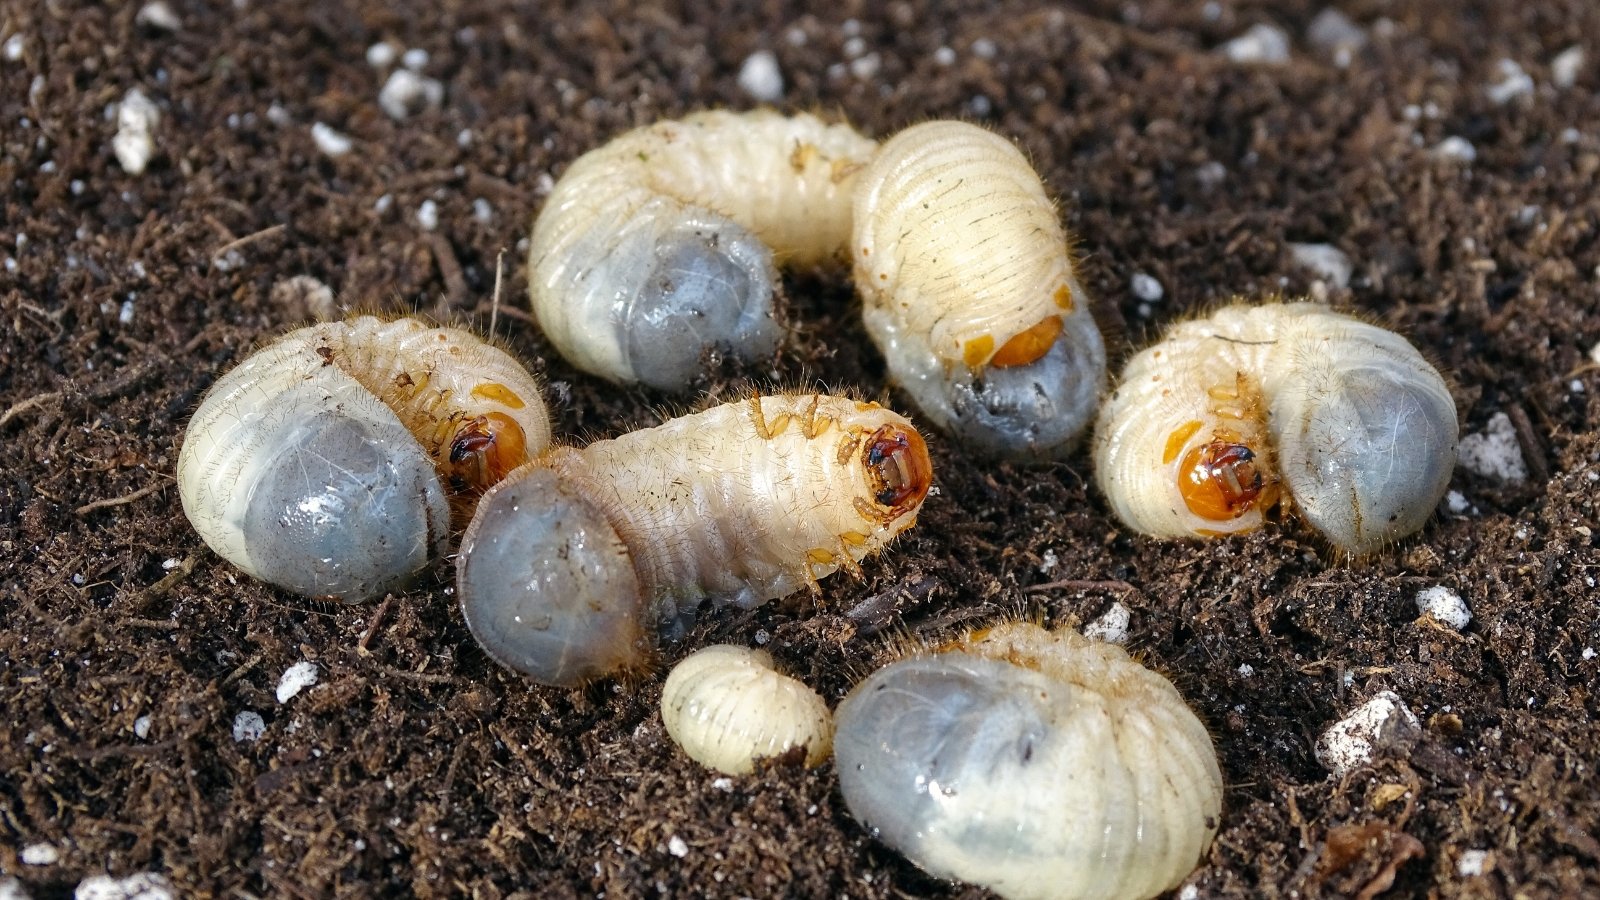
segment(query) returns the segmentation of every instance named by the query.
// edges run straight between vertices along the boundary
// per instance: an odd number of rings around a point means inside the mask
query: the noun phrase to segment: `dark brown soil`
[[[844,3],[825,15],[791,4],[653,6],[450,3],[177,2],[177,34],[134,23],[138,5],[60,2],[0,4],[0,38],[20,35],[20,58],[0,60],[0,441],[0,868],[39,898],[64,896],[87,874],[163,872],[184,895],[980,896],[922,875],[849,818],[829,766],[720,781],[676,752],[656,713],[661,676],[573,691],[536,688],[491,664],[466,632],[443,561],[405,593],[366,607],[334,608],[280,593],[242,576],[204,547],[182,514],[172,475],[184,424],[206,387],[253,343],[303,321],[304,310],[272,299],[272,285],[298,273],[324,279],[347,304],[487,324],[496,260],[506,250],[507,280],[497,334],[550,382],[559,432],[577,439],[655,421],[670,398],[596,382],[557,359],[524,315],[520,251],[545,178],[621,129],[709,106],[750,106],[734,77],[750,51],[772,48],[788,82],[785,107],[841,115],[875,136],[927,117],[978,118],[1025,145],[1082,241],[1087,281],[1120,357],[1163,325],[1235,293],[1306,292],[1312,275],[1290,261],[1288,242],[1333,242],[1353,258],[1357,275],[1334,300],[1399,327],[1452,377],[1467,432],[1505,411],[1516,424],[1532,477],[1510,484],[1459,470],[1452,486],[1471,505],[1371,561],[1340,561],[1292,523],[1241,540],[1168,544],[1130,535],[1088,485],[1087,456],[1040,469],[989,464],[944,441],[934,446],[939,489],[918,527],[857,579],[830,578],[820,596],[710,616],[667,660],[711,641],[758,641],[833,701],[890,654],[893,634],[934,638],[1018,612],[1085,623],[1118,599],[1134,612],[1130,647],[1176,682],[1214,731],[1228,786],[1222,833],[1190,882],[1201,896],[1373,895],[1520,897],[1600,895],[1599,573],[1600,375],[1586,354],[1600,339],[1600,9],[1590,0],[1452,3],[1352,0],[1343,10],[1373,38],[1343,70],[1304,38],[1318,5],[1286,3],[1089,2],[1070,14],[1018,4]],[[736,373],[768,386],[821,378],[877,394],[885,384],[843,272],[820,272],[791,282],[800,327],[774,367]],[[1396,691],[1424,723],[1419,744],[1338,780],[1317,764],[1311,744],[1327,725],[1382,688]],[[379,39],[429,51],[425,72],[446,84],[443,108],[396,124],[375,103],[384,78],[363,56]],[[137,178],[114,161],[107,106],[137,84],[162,108],[157,159]],[[1294,38],[1289,65],[1234,65],[1211,50],[1256,22],[1276,23]],[[1475,617],[1461,634],[1418,618],[1414,593],[1439,583],[1460,591]],[[1501,106],[1486,95],[1503,57],[1520,62],[1537,86]],[[321,683],[281,706],[273,694],[285,668],[312,659]],[[1589,55],[1574,88],[1551,87],[1550,59],[1577,42]],[[356,151],[335,160],[318,152],[308,129],[320,120],[354,137]],[[1137,271],[1159,278],[1167,294],[1144,315],[1128,285]],[[1475,145],[1476,163],[1441,161],[1428,151],[1449,134]],[[260,741],[235,742],[232,723],[246,709],[267,721]],[[847,69],[852,33],[879,62],[869,79]],[[20,849],[44,842],[60,852],[51,865],[24,865]],[[1458,872],[1471,850],[1489,851],[1481,877]],[[432,198],[439,228],[422,231],[414,213]]]

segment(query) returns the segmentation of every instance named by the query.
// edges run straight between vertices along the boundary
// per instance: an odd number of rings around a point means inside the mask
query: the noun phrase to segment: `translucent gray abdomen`
[[[1172,888],[1192,870],[1217,829],[1223,786],[1207,731],[1168,682],[1138,665],[1118,649],[1092,643],[1075,634],[1051,636],[1032,625],[1003,625],[957,642],[969,648],[895,662],[868,677],[841,703],[836,714],[835,755],[843,797],[852,814],[882,840],[928,872],[985,886],[1008,900],[1140,900]]]
[[[628,299],[614,326],[626,348],[627,362],[640,381],[662,390],[679,390],[703,370],[703,358],[711,352],[726,352],[746,362],[768,358],[775,352],[782,333],[774,314],[775,274],[770,251],[754,235],[736,224],[707,214],[680,222],[655,238],[650,245],[634,240],[616,250],[610,264],[623,271],[635,265],[624,254],[641,254],[650,260],[639,285],[617,288]]]
[[[1271,427],[1281,454],[1282,474],[1301,516],[1337,546],[1353,553],[1369,553],[1421,529],[1447,489],[1457,457],[1458,429],[1454,404],[1441,377],[1406,343],[1384,355],[1364,354],[1335,369],[1303,368],[1304,387],[1287,402],[1275,404]]]
[[[430,461],[397,420],[388,423],[351,415],[338,406],[283,422],[283,428],[264,436],[260,454],[278,463],[259,470],[239,529],[245,534],[253,575],[305,596],[332,597],[351,602],[379,596],[397,587],[427,562],[434,547],[442,545],[448,534],[449,508]]]
[[[945,392],[953,416],[945,426],[963,440],[985,452],[998,456],[1041,459],[1056,458],[1072,447],[1092,419],[1106,383],[1106,360],[1103,339],[1091,318],[1069,316],[1066,328],[1047,354],[1031,364],[1011,367],[988,367],[978,374],[957,368],[948,374]],[[919,406],[925,410],[938,408],[938,401],[917,396]]]
[[[574,684],[632,665],[655,644],[654,623],[640,597],[640,588],[629,552],[601,510],[554,469],[533,468],[496,486],[485,495],[463,539],[457,562],[461,606],[471,633],[495,660],[547,684]]]
[[[430,459],[392,411],[337,368],[329,366],[302,375],[271,354],[241,366],[221,380],[191,422],[179,460],[179,483],[185,511],[201,537],[221,556],[251,575],[300,594],[355,603],[378,596],[401,585],[447,544],[450,517],[447,499]]]
[[[935,874],[958,878],[958,873],[940,865],[935,848],[946,843],[958,844],[968,854],[1001,860],[1028,853],[1026,817],[1041,812],[1024,806],[1002,812],[1003,818],[972,818],[945,811],[952,803],[966,805],[992,793],[995,783],[1013,781],[1036,762],[1033,752],[1051,730],[1044,712],[1016,677],[1046,685],[1043,675],[1022,672],[1007,664],[956,653],[908,660],[881,669],[855,690],[837,710],[835,751],[842,793],[852,813],[880,837]]]

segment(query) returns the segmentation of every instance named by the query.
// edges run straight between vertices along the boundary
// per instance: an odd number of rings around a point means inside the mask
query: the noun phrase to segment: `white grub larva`
[[[394,589],[445,547],[450,531],[450,497],[466,503],[549,444],[548,418],[538,384],[515,359],[465,330],[431,326],[416,320],[360,317],[297,329],[268,344],[216,382],[190,422],[178,460],[178,478],[183,508],[199,534],[219,555],[252,576],[303,595],[358,602]]]
[[[803,751],[805,766],[818,766],[832,754],[833,716],[822,698],[808,686],[775,670],[770,653],[729,645],[717,645],[694,652],[674,667],[664,684],[660,710],[667,732],[686,754],[704,766],[732,775],[752,773],[758,761]]]
[[[856,195],[852,255],[856,285],[863,298],[865,326],[885,356],[891,374],[935,423],[985,452],[1014,457],[1058,457],[1070,449],[1091,418],[1106,382],[1104,345],[1075,273],[1066,234],[1037,174],[1013,143],[976,125],[937,120],[909,128],[890,139],[861,176]]]
[[[1350,554],[1367,554],[1421,529],[1446,491],[1456,461],[1458,430],[1455,407],[1445,381],[1406,340],[1393,332],[1311,302],[1226,306],[1207,317],[1175,325],[1160,342],[1129,360],[1120,384],[1101,412],[1093,447],[1097,481],[1120,520],[1143,533],[1166,537],[1228,534],[1256,529],[1273,505],[1283,500],[1335,547]]]
[[[486,494],[462,540],[457,579],[467,625],[493,658],[546,684],[566,685],[647,665],[660,633],[679,630],[704,599],[748,608],[808,586],[839,568],[857,570],[857,563],[914,522],[932,479],[925,442],[905,418],[874,404],[824,394],[755,396],[577,449],[559,448],[513,474]]]
[[[772,356],[782,335],[775,308],[780,287],[773,262],[813,263],[841,255],[850,234],[850,199],[857,174],[877,145],[845,125],[830,125],[806,113],[787,118],[766,109],[745,113],[710,111],[633,130],[576,160],[557,183],[534,224],[529,255],[531,306],[542,329],[559,351],[577,367],[619,382],[641,382],[663,390],[683,390],[701,370],[704,353],[715,351],[752,361]]]
[[[1010,623],[970,636],[932,655],[903,659],[870,675],[839,705],[834,751],[843,796],[852,814],[879,838],[931,873],[983,885],[1005,898],[1148,898],[1177,885],[1197,864],[1219,826],[1223,785],[1214,749],[1204,726],[1169,681],[1135,662],[1119,647],[1089,640],[1069,630],[1051,632],[1030,623]]]

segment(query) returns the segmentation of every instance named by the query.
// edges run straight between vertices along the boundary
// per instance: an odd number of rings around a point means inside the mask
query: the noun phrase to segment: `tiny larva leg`
[[[784,421],[780,421],[776,427],[769,427],[762,404],[762,398],[760,394],[753,394],[749,401],[751,422],[757,436],[765,440],[770,440],[781,431]]]
[[[837,464],[842,466],[847,464],[855,454],[861,443],[864,429],[856,428],[846,432],[840,441],[836,457]]]
[[[835,556],[834,562],[858,580],[863,577],[863,572],[860,566],[850,553],[851,543],[841,534],[839,549]],[[865,537],[861,535],[862,541],[864,544]]]

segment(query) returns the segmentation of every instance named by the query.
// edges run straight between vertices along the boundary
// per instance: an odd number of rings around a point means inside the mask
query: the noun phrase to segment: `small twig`
[[[513,185],[502,179],[475,171],[468,174],[466,181],[466,186],[469,191],[478,194],[493,194],[503,198],[520,198],[520,191]]]
[[[17,402],[7,409],[4,414],[0,416],[0,429],[9,423],[13,418],[38,406],[61,399],[63,392],[56,391],[36,395]]]
[[[460,685],[467,683],[466,679],[458,676],[411,671],[392,666],[383,666],[382,669],[389,674],[403,678],[429,684]]]
[[[461,267],[449,240],[441,234],[430,232],[425,238],[446,287],[448,304],[453,308],[461,307],[467,294],[467,287]]]
[[[78,507],[74,511],[75,515],[82,516],[96,510],[124,505],[134,502],[160,490],[166,486],[166,481],[159,481],[126,495],[110,498],[105,498],[93,501]]]
[[[370,653],[368,646],[390,606],[393,596],[386,594],[383,600],[375,612],[365,632],[359,642],[357,647],[359,655],[366,655]]]
[[[530,324],[534,324],[534,320],[530,313],[520,309],[515,305],[503,307],[500,311],[509,318]],[[477,308],[473,309],[473,313],[481,315],[483,303],[481,301]],[[491,305],[491,315],[494,311],[494,307]]]
[[[129,618],[123,620],[121,624],[131,627],[137,627],[161,630],[174,630],[180,627],[180,623],[175,620],[156,620],[140,618]]]
[[[1024,589],[1024,593],[1040,593],[1056,590],[1110,590],[1142,596],[1142,592],[1128,582],[1120,580],[1098,580],[1066,579],[1034,585]]]
[[[197,563],[197,557],[192,555],[187,557],[174,569],[158,581],[136,594],[130,603],[130,612],[136,614],[141,613],[191,574]]]
[[[257,652],[238,666],[221,682],[221,686],[225,687],[242,677],[259,664],[264,657],[264,652]]]
[[[286,223],[280,223],[228,242],[212,253],[212,260],[219,259],[231,251],[238,249],[249,244],[275,235],[286,229]]]
[[[141,745],[118,744],[91,748],[66,748],[67,754],[79,760],[90,761],[111,757],[152,757],[159,756],[179,747],[182,740],[175,738],[153,744]]]
[[[1543,484],[1549,480],[1550,474],[1545,458],[1545,449],[1527,413],[1521,404],[1513,403],[1508,405],[1507,412],[1524,458],[1533,480],[1537,484]]]
[[[122,369],[112,378],[84,389],[83,396],[93,402],[99,403],[137,391],[162,373],[162,366],[152,363]]]
[[[505,249],[501,247],[496,260],[496,274],[492,300],[489,332],[490,338],[494,338],[500,305],[503,273],[503,261]]]

